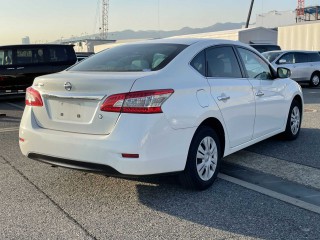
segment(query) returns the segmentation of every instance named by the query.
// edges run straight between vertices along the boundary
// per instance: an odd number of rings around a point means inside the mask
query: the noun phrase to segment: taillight
[[[107,98],[104,102],[101,107],[101,111],[113,112],[132,113],[148,114],[155,113],[162,113],[161,105],[170,97],[174,90],[170,89],[164,90],[152,90],[133,92],[112,95]]]
[[[30,87],[26,89],[25,102],[26,105],[31,106],[43,106],[43,102],[41,96],[39,92],[31,87]]]

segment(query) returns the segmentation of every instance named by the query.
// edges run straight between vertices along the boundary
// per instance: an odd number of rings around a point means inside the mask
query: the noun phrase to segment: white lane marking
[[[0,128],[0,133],[9,132],[19,131],[19,127],[13,127],[9,128]]]
[[[24,106],[23,108],[22,106],[12,103],[7,102],[5,103],[11,106],[15,107],[19,109],[24,110]]]
[[[320,214],[320,207],[300,200],[271,190],[258,186],[230,176],[220,173],[219,173],[218,177],[224,180],[228,181],[246,188],[260,193],[271,197],[288,203],[299,207],[316,213]]]

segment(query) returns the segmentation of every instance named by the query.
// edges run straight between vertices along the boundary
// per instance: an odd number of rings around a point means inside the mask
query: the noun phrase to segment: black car
[[[281,50],[280,46],[273,44],[250,44],[250,46],[254,48],[261,53],[271,51]]]
[[[24,94],[26,88],[32,85],[34,79],[38,76],[61,71],[76,63],[77,60],[75,52],[72,45],[48,44],[29,44],[27,45],[22,45],[0,46],[0,97],[4,96],[20,94]]]

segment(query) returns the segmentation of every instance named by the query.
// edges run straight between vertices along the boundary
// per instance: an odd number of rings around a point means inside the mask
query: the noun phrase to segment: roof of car
[[[63,44],[17,44],[13,45],[1,45],[0,48],[5,47],[5,48],[10,47],[34,47],[49,46],[72,46],[72,47],[75,45]]]
[[[220,39],[200,38],[192,38],[174,37],[170,37],[172,38],[168,38],[156,39],[148,40],[140,42],[130,43],[131,44],[137,44],[156,43],[167,43],[178,44],[191,45],[200,42],[210,42],[214,44],[235,44],[244,45],[244,44],[237,41],[228,40]]]
[[[296,50],[277,50],[273,51],[269,51],[264,53],[289,53],[293,52],[304,53],[315,53],[318,51],[312,51]]]

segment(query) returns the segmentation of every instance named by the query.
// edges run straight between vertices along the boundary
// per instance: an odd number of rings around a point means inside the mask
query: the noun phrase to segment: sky
[[[22,37],[29,36],[31,43],[42,43],[79,36],[98,33],[101,24],[100,9],[102,0],[0,0],[0,45],[13,44],[20,44]],[[218,22],[245,22],[246,20],[251,0],[109,0],[109,32],[125,30],[176,30],[186,27],[198,27],[198,28],[210,26]],[[255,0],[251,19],[251,23],[255,21],[256,14],[267,12],[274,10],[281,11],[294,10],[297,4],[297,0]],[[315,5],[320,5],[320,0],[306,0],[306,6]]]

